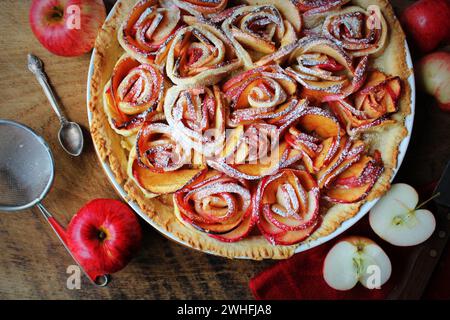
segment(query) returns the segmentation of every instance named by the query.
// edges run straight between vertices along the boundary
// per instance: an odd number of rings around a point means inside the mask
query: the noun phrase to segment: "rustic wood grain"
[[[275,262],[269,261],[257,262],[241,260],[230,260],[212,256],[180,246],[164,238],[148,225],[142,223],[144,234],[143,250],[125,269],[114,276],[113,281],[108,288],[95,288],[83,277],[81,290],[69,290],[66,286],[66,268],[73,262],[50,228],[35,208],[14,214],[0,213],[0,298],[39,299],[238,299],[252,298],[247,284],[251,277]],[[48,53],[33,36],[28,23],[28,12],[31,1],[1,0],[0,5],[0,113],[0,118],[16,120],[31,127],[48,141],[56,160],[55,183],[44,203],[64,225],[85,202],[95,198],[118,198],[99,165],[88,131],[85,96],[89,55],[76,58],[61,58]],[[419,98],[416,108],[417,115],[411,144],[399,175],[399,180],[416,184],[424,183],[438,177],[450,155],[449,137],[450,115],[440,112],[430,98]],[[60,147],[57,140],[59,124],[38,84],[26,66],[26,54],[31,51],[43,59],[45,68],[69,118],[81,124],[85,133],[86,146],[80,158],[69,157]],[[398,8],[404,7],[411,1],[403,0],[394,0]],[[115,1],[107,1],[108,9]]]

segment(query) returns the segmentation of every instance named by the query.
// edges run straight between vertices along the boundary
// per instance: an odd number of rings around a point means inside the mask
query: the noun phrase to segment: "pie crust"
[[[90,98],[88,102],[92,117],[90,130],[100,161],[108,163],[117,182],[122,185],[127,194],[126,201],[135,201],[148,217],[167,232],[194,248],[229,258],[244,257],[257,260],[264,259],[283,259],[292,255],[299,244],[287,246],[271,245],[263,236],[253,235],[237,242],[225,243],[214,239],[179,222],[174,213],[172,195],[168,194],[150,198],[149,193],[145,194],[128,173],[128,154],[134,143],[130,138],[117,134],[111,127],[103,105],[103,89],[110,79],[113,68],[124,52],[118,41],[117,33],[131,8],[135,5],[136,0],[119,0],[110,18],[105,22],[97,39],[93,59],[93,72],[90,81]],[[388,35],[383,53],[372,60],[373,66],[387,74],[398,76],[402,82],[402,94],[398,103],[398,111],[391,116],[392,121],[386,121],[383,125],[364,133],[364,141],[369,144],[370,150],[380,150],[385,169],[366,199],[352,204],[335,204],[322,213],[323,220],[319,228],[307,239],[303,243],[326,236],[335,231],[343,222],[356,215],[363,203],[382,195],[390,188],[390,180],[397,165],[397,159],[400,142],[407,136],[407,130],[404,124],[405,118],[410,112],[411,90],[407,80],[412,72],[407,66],[406,57],[405,36],[388,0],[352,0],[351,4],[365,9],[370,5],[374,4],[379,6],[388,26]]]

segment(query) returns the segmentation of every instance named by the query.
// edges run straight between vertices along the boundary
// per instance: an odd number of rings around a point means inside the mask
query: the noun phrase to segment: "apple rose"
[[[253,209],[253,201],[249,184],[244,180],[233,179],[223,174],[211,171],[206,174],[203,173],[182,189],[174,194],[174,204],[175,214],[179,220],[187,226],[192,227],[199,231],[206,233],[211,237],[224,242],[233,242],[238,241],[248,235],[255,224],[257,219],[257,213]]]
[[[326,17],[331,12],[338,10],[342,6],[351,1],[349,0],[293,0],[294,4],[302,14],[303,22],[306,28],[312,29],[320,25]]]
[[[186,148],[191,148],[207,156],[212,156],[220,152],[224,142],[225,136],[225,108],[222,94],[217,86],[210,88],[206,87],[186,88],[175,86],[168,90],[165,100],[164,107],[165,116],[175,135],[179,136]]]
[[[286,142],[293,148],[302,154],[302,162],[306,170],[310,173],[316,173],[331,161],[337,152],[341,141],[342,131],[338,119],[329,112],[317,107],[310,107],[305,110],[295,124],[289,128],[285,135]]]
[[[282,52],[286,50],[286,46],[297,40],[297,33],[292,24],[282,16],[277,8],[272,5],[263,5],[259,6],[246,6],[236,8],[231,15],[222,24],[222,28],[233,44],[236,49],[238,56],[241,57],[246,68],[251,68],[256,63],[262,65],[275,59],[267,57],[278,51]]]
[[[326,18],[322,28],[322,32],[324,36],[337,40],[352,56],[363,56],[377,53],[383,49],[386,43],[387,33],[387,24],[378,6],[374,5],[369,5],[366,11],[360,7],[354,6],[348,7],[333,14],[333,13]]]
[[[118,133],[125,136],[132,135],[138,131],[144,121],[155,121],[159,120],[163,117],[162,110],[162,106],[165,90],[167,85],[162,74],[156,66],[151,64],[142,64],[125,53],[118,61],[114,68],[111,79],[106,85],[104,89],[103,96],[104,108],[111,126]]]
[[[161,6],[159,0],[140,0],[132,9],[128,17],[122,25],[118,33],[118,38],[119,42],[126,52],[139,61],[143,63],[152,63],[163,64],[165,55],[159,56],[160,51],[163,51],[173,37],[174,33],[183,25],[182,16],[180,9],[174,5],[170,5],[166,2],[161,2],[165,7]]]
[[[302,157],[302,153],[290,147],[284,140],[280,142],[280,131],[277,125],[262,123],[257,123],[246,126],[241,125],[227,132],[225,145],[220,155],[213,158],[207,159],[207,164],[211,167],[226,174],[227,175],[238,179],[255,180],[274,173],[280,169],[298,161]]]
[[[298,63],[287,69],[287,73],[303,85],[302,96],[319,103],[325,101],[342,99],[359,89],[365,80],[368,63],[368,56],[361,58],[356,67],[353,67],[352,58],[341,48],[336,43],[329,39],[317,36],[304,37],[296,44],[296,48],[291,54],[289,60],[292,64],[296,62]]]
[[[323,198],[334,203],[353,203],[365,199],[380,176],[384,169],[380,153],[376,150],[373,156],[368,155],[366,151],[367,147],[363,141],[350,138],[343,134],[337,144],[337,149],[331,152],[331,147],[327,144],[323,144],[324,152],[320,151],[320,165],[315,168],[314,176]]]
[[[348,98],[343,100],[331,101],[328,104],[330,108],[336,115],[346,129],[349,135],[353,135],[358,132],[365,129],[382,124],[389,119],[386,117],[391,113],[397,112],[398,105],[398,100],[401,93],[401,82],[399,77],[390,77],[377,70],[370,73],[366,82],[360,90]]]
[[[235,127],[236,125],[246,124],[267,119],[273,119],[288,113],[292,109],[296,106],[297,100],[293,99],[293,95],[296,93],[297,87],[295,80],[288,76],[281,67],[274,65],[252,69],[237,75],[232,78],[225,83],[222,88],[226,97],[230,102],[230,112],[228,121],[228,125]]]
[[[218,13],[224,10],[227,6],[228,0],[174,0],[177,6],[187,11],[192,14],[196,15],[200,14],[206,16]]]
[[[359,156],[357,161],[352,161],[352,164],[348,166],[338,175],[336,175],[333,181],[323,192],[323,198],[333,203],[354,203],[365,199],[373,187],[384,170],[383,163],[381,159],[381,154],[377,151],[375,151],[373,156],[367,155],[363,155]],[[346,167],[341,164],[340,167]],[[342,163],[347,163],[347,160]]]
[[[290,245],[295,244],[307,238],[319,225],[319,189],[315,180],[310,174],[303,170],[283,169],[280,172],[262,179],[259,184],[255,196],[255,208],[259,213],[258,227],[261,232],[268,241],[275,245]]]
[[[138,133],[136,141],[136,146],[130,153],[128,167],[128,174],[146,194],[162,194],[175,192],[186,184],[204,168],[203,160],[189,149],[185,149],[179,138],[168,125],[161,123],[146,123]]]
[[[177,32],[168,52],[166,67],[166,72],[169,78],[177,85],[192,86],[198,86],[214,84],[221,80],[223,75],[238,68],[241,64],[240,60],[236,55],[234,48],[225,36],[219,30],[212,26],[207,24],[195,23]]]

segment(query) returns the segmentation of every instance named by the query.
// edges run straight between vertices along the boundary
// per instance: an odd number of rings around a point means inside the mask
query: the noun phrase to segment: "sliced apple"
[[[341,135],[341,129],[338,120],[330,113],[322,109],[313,107],[314,108],[308,108],[303,114],[299,120],[299,124],[301,128],[303,128],[308,132],[314,132],[318,134],[321,138],[335,137]]]
[[[314,160],[313,165],[315,171],[316,171],[320,170],[323,166],[328,164],[334,156],[337,150],[340,143],[340,136],[335,136],[337,137],[330,137],[324,140],[321,145],[321,150]]]
[[[319,210],[319,203],[317,195],[315,191],[310,191],[307,195],[308,198],[307,203],[308,207],[307,210],[301,218],[301,219],[290,217],[284,217],[277,214],[271,209],[269,205],[264,206],[265,216],[273,225],[283,230],[290,231],[302,230],[307,228],[316,223]]]
[[[293,231],[286,231],[283,233],[277,234],[272,237],[272,243],[276,245],[292,245],[300,242],[305,240],[317,229],[320,224],[319,220],[309,227],[305,229]]]
[[[367,197],[367,196],[379,177],[382,171],[382,168],[378,168],[376,172],[373,173],[369,181],[364,184],[357,186],[352,187],[342,186],[334,186],[328,189],[324,197],[329,201],[336,203],[354,203],[362,200]]]
[[[161,172],[154,172],[143,167],[138,164],[137,160],[134,160],[132,167],[132,174],[140,186],[141,187],[149,192],[156,194],[165,194],[172,193],[180,189],[184,186],[195,176],[203,170],[199,169],[180,169],[175,171]]]
[[[235,242],[240,240],[246,237],[251,231],[256,223],[258,217],[254,214],[249,212],[245,217],[239,226],[238,226],[233,230],[223,234],[218,235],[216,234],[210,234],[209,236],[223,242]]]
[[[368,176],[364,173],[370,169],[372,161],[374,160],[370,157],[366,155],[361,158],[361,160],[354,164],[341,174],[339,175],[335,181],[335,185],[337,186],[350,187],[348,188],[355,187],[359,187],[366,182],[364,178]]]
[[[317,36],[309,36],[301,39],[297,47],[297,49],[292,52],[290,56],[291,63],[299,54],[306,53],[321,53],[328,56],[332,58],[336,61],[341,65],[352,71],[353,71],[352,62],[351,58],[343,49],[336,45],[336,43],[329,39],[323,37]]]
[[[285,19],[287,19],[294,28],[296,32],[300,32],[302,27],[302,21],[299,10],[297,8],[291,1],[281,0],[245,0],[248,4],[253,5],[274,5],[278,9]]]
[[[274,173],[279,169],[287,166],[297,161],[301,158],[302,154],[300,151],[290,148],[288,144],[284,141],[279,144],[278,152],[272,152],[272,154],[266,157],[257,160],[257,163],[230,164],[226,159],[207,159],[207,165],[232,177],[239,179],[255,180]]]
[[[406,184],[401,183],[392,185],[390,190],[381,198],[371,210],[369,216],[370,225],[377,235],[391,244],[399,246],[411,246],[419,244],[427,240],[433,233],[436,226],[436,222],[432,213],[428,210],[417,208],[419,198],[417,193],[414,188]]]
[[[392,270],[392,266],[389,258],[383,250],[374,242],[368,238],[352,236],[343,239],[334,245],[327,255],[324,261],[323,274],[325,282],[333,289],[343,291],[351,289],[359,282],[368,289],[378,289],[388,281],[391,275]]]

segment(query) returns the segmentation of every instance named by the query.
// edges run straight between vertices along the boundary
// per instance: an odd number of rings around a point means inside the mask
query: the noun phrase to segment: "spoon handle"
[[[35,75],[44,92],[54,111],[58,117],[61,123],[63,124],[67,122],[67,120],[62,111],[58,103],[58,101],[48,81],[48,79],[43,68],[43,64],[41,60],[36,56],[32,54],[28,54],[28,67],[31,72]]]

